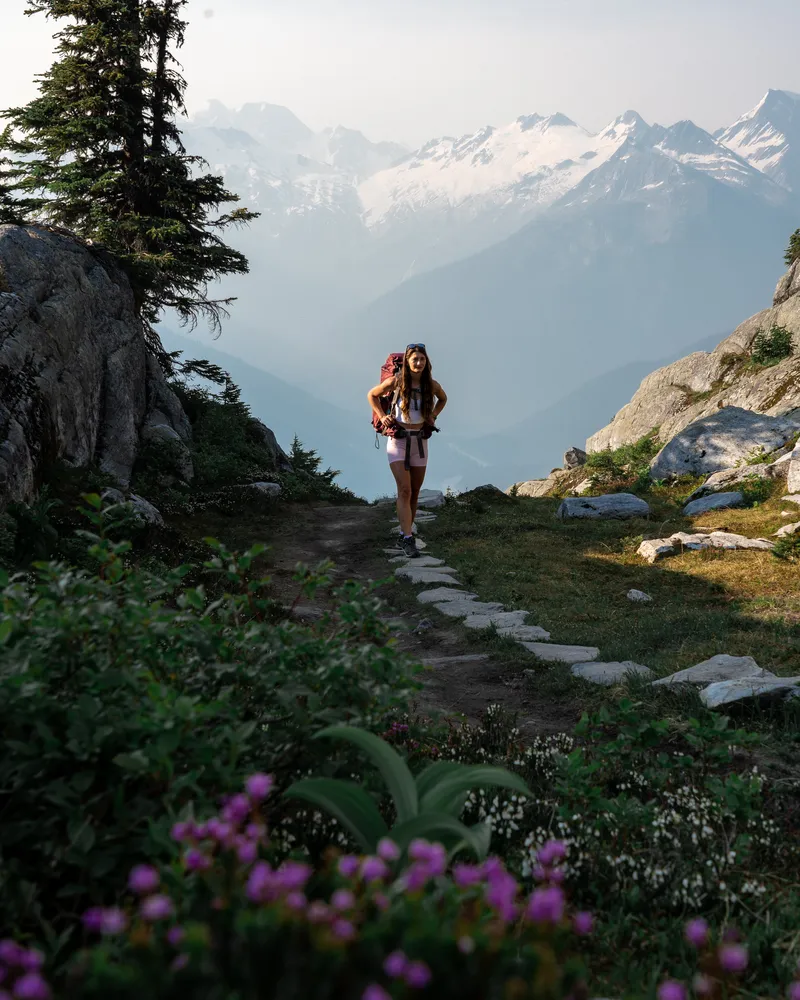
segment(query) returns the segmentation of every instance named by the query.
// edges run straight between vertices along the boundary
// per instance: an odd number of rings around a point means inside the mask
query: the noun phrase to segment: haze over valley
[[[284,424],[321,451],[327,464],[343,470],[342,482],[369,497],[389,489],[385,460],[375,454],[365,397],[387,353],[416,340],[425,342],[451,401],[442,419],[431,483],[463,489],[491,479],[504,489],[513,479],[538,477],[560,462],[560,453],[608,421],[650,370],[702,345],[710,347],[767,302],[782,270],[785,242],[800,220],[800,94],[772,89],[748,112],[712,134],[687,120],[663,127],[627,110],[595,134],[561,113],[527,115],[459,137],[436,137],[413,151],[391,141],[376,142],[342,126],[315,132],[285,108],[257,102],[235,110],[215,101],[185,124],[188,150],[203,156],[260,218],[234,239],[250,260],[251,274],[227,281],[220,291],[238,296],[219,342],[200,329],[188,334],[187,354],[210,357],[215,350],[242,359],[259,380],[261,368],[287,388],[276,407],[267,394],[250,400],[288,446]],[[165,334],[170,349],[180,342]]]

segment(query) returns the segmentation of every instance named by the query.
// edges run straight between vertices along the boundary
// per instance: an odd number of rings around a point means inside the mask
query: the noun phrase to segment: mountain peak
[[[782,186],[791,190],[800,190],[800,94],[786,90],[770,89],[753,109],[743,115],[729,127],[720,131],[715,137],[754,166]]]
[[[650,129],[646,121],[634,110],[629,109],[612,121],[600,134],[603,139],[622,139],[629,136],[637,137]]]
[[[543,116],[536,113],[521,116],[516,119],[516,123],[520,126],[520,131],[526,131],[532,128],[540,122],[544,120]]]
[[[565,115],[559,112],[557,112],[541,120],[543,129],[554,127],[576,127],[576,123]]]

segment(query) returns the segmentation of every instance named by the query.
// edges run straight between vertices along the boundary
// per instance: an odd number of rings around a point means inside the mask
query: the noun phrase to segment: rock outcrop
[[[766,415],[736,406],[729,406],[696,420],[672,437],[651,462],[651,474],[656,480],[687,474],[716,473],[731,469],[744,462],[757,450],[761,454],[768,454],[784,447],[800,433],[800,409],[795,416]]]
[[[591,453],[632,443],[658,427],[659,439],[665,444],[698,419],[709,417],[725,407],[734,407],[771,417],[798,418],[800,409],[800,259],[781,278],[775,291],[772,307],[749,318],[711,352],[697,352],[654,372],[645,378],[630,403],[622,408],[611,423],[587,440],[587,451]],[[749,365],[753,342],[759,330],[768,331],[774,326],[784,326],[792,332],[794,353],[773,367],[759,368]]]
[[[36,491],[45,465],[59,460],[75,467],[94,463],[126,487],[142,441],[170,441],[179,460],[181,478],[191,478],[191,424],[146,344],[135,310],[132,290],[123,273],[89,249],[46,228],[0,226],[0,509],[12,500],[28,500]]]
[[[617,493],[588,498],[564,498],[555,515],[562,521],[577,519],[618,519],[645,518],[649,516],[650,508],[646,501],[632,494],[624,493]]]

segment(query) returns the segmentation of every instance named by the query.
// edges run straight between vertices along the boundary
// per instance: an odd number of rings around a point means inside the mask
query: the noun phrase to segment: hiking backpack
[[[390,353],[381,368],[379,385],[388,379],[396,376],[401,372],[404,358],[404,353]],[[385,414],[390,413],[394,408],[399,397],[399,387],[392,392],[380,397],[381,408]],[[389,437],[395,437],[397,432],[395,427],[384,428],[377,417],[373,412],[372,417],[372,425],[377,434]]]

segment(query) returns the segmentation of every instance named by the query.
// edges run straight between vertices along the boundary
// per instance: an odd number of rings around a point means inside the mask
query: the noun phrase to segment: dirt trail
[[[504,664],[501,653],[481,653],[462,626],[433,609],[409,600],[394,582],[381,587],[381,596],[387,601],[387,618],[395,627],[398,646],[429,667],[423,678],[424,692],[416,708],[419,712],[461,713],[474,723],[493,702],[519,714],[519,727],[527,737],[571,730],[578,718],[577,705],[551,698],[537,698],[523,677],[518,664]],[[334,563],[334,580],[387,580],[394,570],[382,548],[390,543],[391,507],[319,506],[295,505],[272,543],[272,576],[278,595],[289,605],[297,593],[292,577],[297,562],[314,565],[328,558]],[[325,611],[325,600],[299,604],[294,616],[311,621]]]

